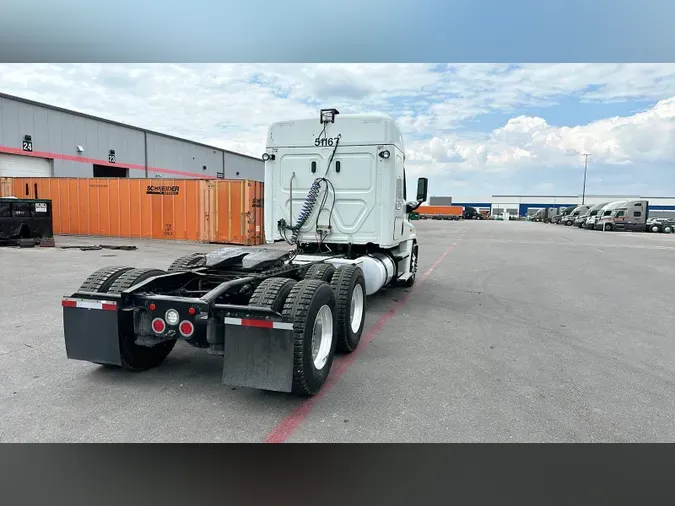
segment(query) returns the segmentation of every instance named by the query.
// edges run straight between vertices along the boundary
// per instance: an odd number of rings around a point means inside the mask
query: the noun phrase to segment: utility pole
[[[585,204],[585,200],[586,184],[587,174],[588,158],[590,155],[590,153],[584,153],[582,154],[585,158],[584,169],[583,187],[582,198],[582,203],[580,204],[584,205]]]

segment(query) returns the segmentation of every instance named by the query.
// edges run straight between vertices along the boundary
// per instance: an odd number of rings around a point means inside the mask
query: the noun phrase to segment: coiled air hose
[[[279,220],[278,225],[280,229],[285,229],[293,231],[289,243],[296,244],[300,231],[311,215],[319,196],[322,178],[316,178],[310,188],[298,216],[296,224],[289,227],[283,219]]]
[[[312,184],[298,216],[297,222],[293,230],[291,238],[292,242],[296,243],[302,226],[307,222],[317,202],[320,190],[321,179],[317,178]]]

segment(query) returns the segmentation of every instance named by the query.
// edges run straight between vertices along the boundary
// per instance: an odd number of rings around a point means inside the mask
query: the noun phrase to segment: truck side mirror
[[[417,202],[423,202],[427,200],[428,186],[428,178],[418,178],[417,191]]]

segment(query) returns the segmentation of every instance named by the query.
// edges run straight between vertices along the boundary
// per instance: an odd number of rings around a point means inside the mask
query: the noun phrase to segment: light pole
[[[584,170],[583,186],[582,197],[582,205],[586,204],[585,203],[585,198],[586,184],[587,174],[588,158],[590,155],[590,153],[583,153],[582,155],[585,157]]]

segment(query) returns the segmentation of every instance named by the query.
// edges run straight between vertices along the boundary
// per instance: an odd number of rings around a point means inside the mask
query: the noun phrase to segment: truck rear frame
[[[215,252],[218,265],[204,265],[210,255],[198,254],[179,258],[167,272],[154,269],[133,269],[129,267],[108,267],[95,272],[86,280],[78,291],[62,300],[65,341],[68,358],[134,370],[143,370],[160,365],[179,339],[224,358],[222,382],[226,384],[306,395],[314,395],[323,383],[335,351],[350,352],[357,347],[364,325],[366,288],[363,272],[357,260],[340,255],[301,256],[289,251],[258,248],[225,248]],[[324,337],[315,335],[325,306],[332,314],[329,320],[324,319],[323,325],[336,325],[336,329],[320,329]],[[189,259],[198,264],[189,267]]]

